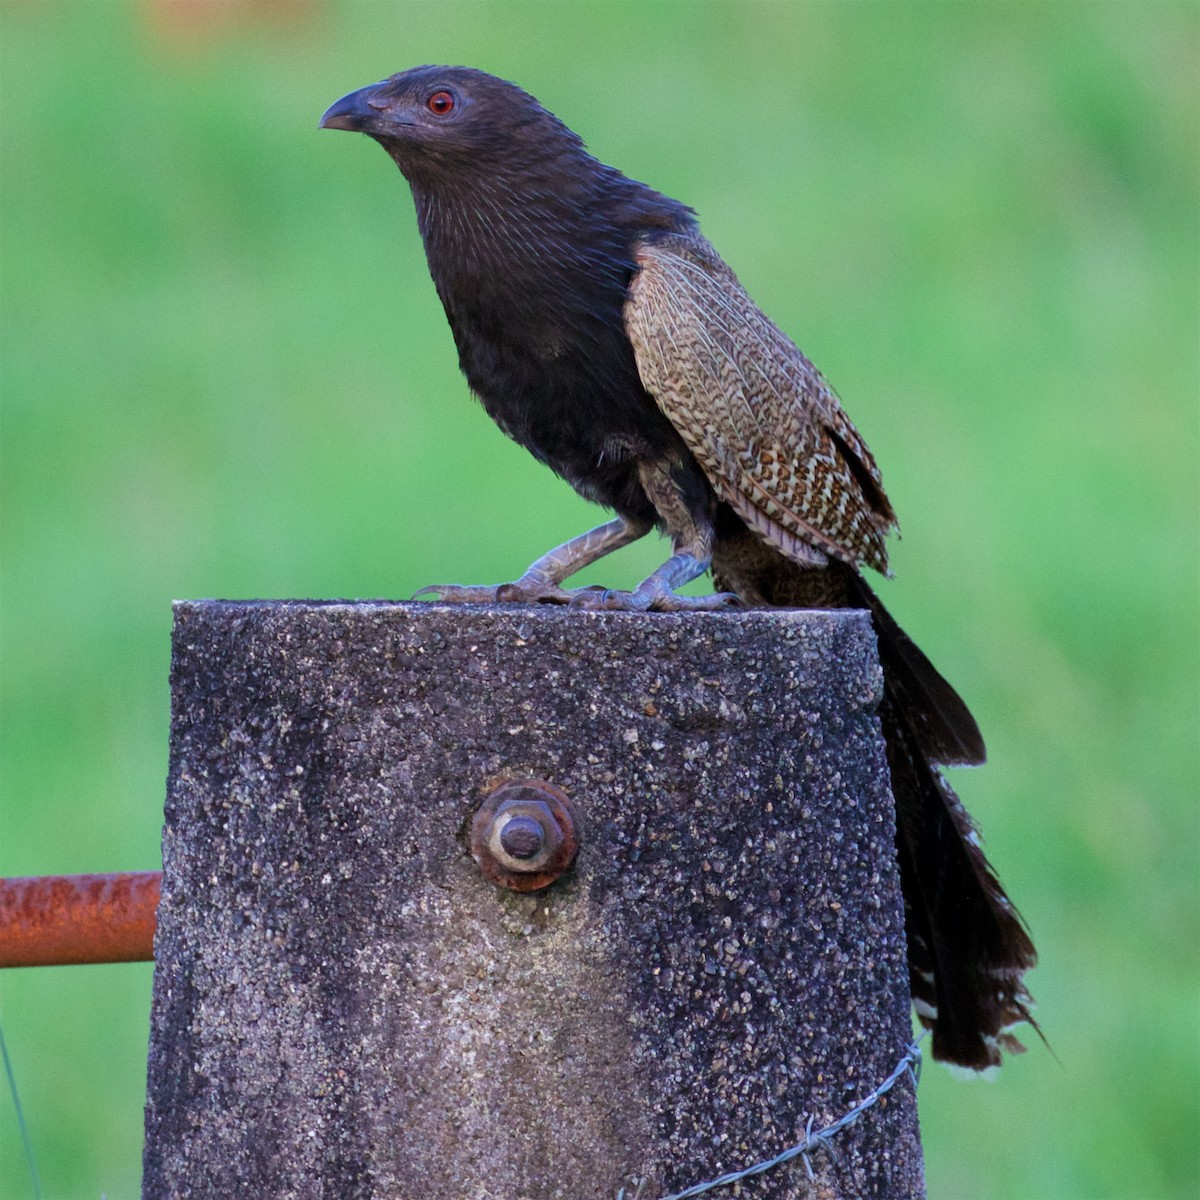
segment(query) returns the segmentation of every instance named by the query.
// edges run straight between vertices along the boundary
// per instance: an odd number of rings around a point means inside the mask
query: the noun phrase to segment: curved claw
[[[651,606],[648,598],[634,592],[609,589],[598,585],[574,590],[569,601],[571,607],[586,611],[613,611],[638,612],[647,611]]]
[[[745,607],[745,602],[736,593],[722,592],[699,596],[681,596],[672,592],[667,592],[656,598],[651,607],[652,611],[675,612],[698,611],[723,611],[733,608]]]
[[[436,595],[439,602],[446,603],[496,603],[501,601],[500,591],[505,585],[496,586],[447,584],[448,585],[430,585],[415,592],[412,597],[414,600],[427,595]]]

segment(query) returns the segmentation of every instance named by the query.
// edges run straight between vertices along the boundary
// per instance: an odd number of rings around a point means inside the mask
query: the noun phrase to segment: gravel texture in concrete
[[[172,674],[173,718],[149,1069],[144,1197],[402,1197],[417,1200],[615,1200],[619,1189],[648,1200],[767,1158],[839,1117],[890,1074],[911,1036],[892,804],[876,716],[881,680],[869,619],[862,613],[787,611],[641,615],[508,606],[197,602],[177,605]],[[466,848],[471,816],[490,787],[517,778],[545,779],[567,794],[578,816],[582,843],[573,868],[543,891],[521,895],[487,882]],[[835,1141],[838,1158],[814,1155],[815,1184],[798,1162],[712,1196],[916,1197],[924,1194],[913,1085],[907,1078]]]

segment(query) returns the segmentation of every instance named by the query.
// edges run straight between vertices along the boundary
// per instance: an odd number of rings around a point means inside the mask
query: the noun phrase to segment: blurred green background
[[[519,81],[581,132],[597,155],[697,207],[707,232],[759,301],[826,372],[876,453],[905,529],[884,598],[970,700],[989,739],[990,766],[954,777],[1043,954],[1032,984],[1057,1062],[1038,1043],[989,1087],[926,1071],[920,1103],[934,1199],[1200,1196],[1200,808],[1198,177],[1200,9],[1177,3],[363,3],[41,2],[0,9],[0,356],[2,484],[0,870],[15,875],[156,867],[167,751],[170,600],[177,597],[404,597],[431,581],[500,581],[599,515],[497,432],[467,394],[421,252],[407,187],[372,142],[315,130],[321,110],[341,93],[420,61],[467,62]],[[137,965],[6,972],[0,1009],[47,1197],[128,1197],[138,1193],[150,968]],[[11,1102],[0,1094],[0,1196],[32,1194]],[[590,575],[627,586],[659,560],[649,540]]]

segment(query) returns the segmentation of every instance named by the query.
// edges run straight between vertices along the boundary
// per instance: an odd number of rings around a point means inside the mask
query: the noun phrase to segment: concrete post
[[[172,674],[173,717],[149,1068],[143,1196],[550,1200],[653,1199],[769,1157],[843,1115],[889,1075],[911,1037],[902,915],[887,770],[875,715],[881,681],[869,621],[862,613],[782,611],[679,615],[597,614],[546,608],[415,605],[203,602],[177,605]],[[924,1185],[912,1082],[907,1078],[833,1141],[838,1158],[814,1154],[815,1186],[797,1161],[712,1196],[920,1197]],[[581,845],[573,866],[544,890],[521,894],[490,881],[469,854],[473,813],[504,780],[543,780],[568,797]]]

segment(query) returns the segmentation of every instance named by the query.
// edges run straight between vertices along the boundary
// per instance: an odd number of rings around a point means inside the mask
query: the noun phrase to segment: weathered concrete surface
[[[881,684],[869,622],[861,613],[788,612],[642,616],[509,607],[211,602],[177,606],[172,677],[173,723],[149,1070],[144,1197],[403,1197],[418,1200],[610,1200],[642,1179],[645,1200],[756,1162],[837,1118],[889,1074],[911,1033],[887,770],[873,712]],[[468,819],[487,786],[506,776],[544,777],[570,794],[583,824],[575,868],[545,892],[525,897],[489,885],[464,849]],[[924,1191],[912,1084],[907,1080],[837,1140],[837,1162],[816,1155],[816,1189],[798,1164],[716,1194],[762,1197],[916,1197]]]

